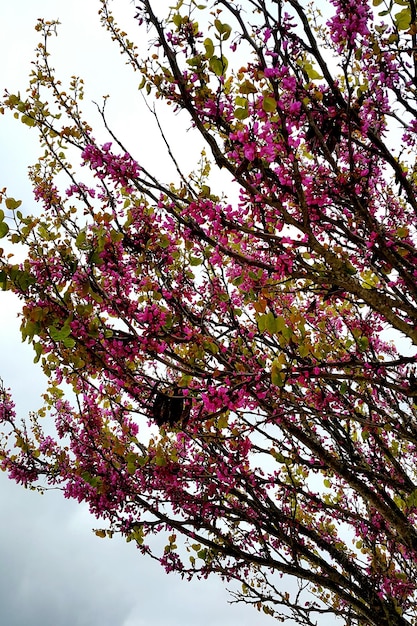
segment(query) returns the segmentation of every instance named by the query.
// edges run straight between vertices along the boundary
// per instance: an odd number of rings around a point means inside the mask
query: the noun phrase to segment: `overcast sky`
[[[58,492],[50,492],[42,496],[17,486],[0,474],[1,508],[0,522],[0,626],[195,626],[228,626],[272,623],[270,619],[245,606],[230,606],[223,584],[219,579],[188,584],[175,575],[168,576],[158,564],[141,556],[134,546],[118,539],[103,540],[96,537],[90,528],[99,525],[82,505],[64,500]],[[100,27],[97,12],[100,4],[94,0],[15,0],[0,3],[0,90],[25,91],[39,34],[34,31],[37,17],[62,21],[58,38],[51,40],[52,63],[65,81],[75,73],[86,80],[85,110],[93,116],[95,112],[91,102],[111,93],[108,110],[112,125],[124,140],[128,137],[134,154],[154,164],[158,162],[158,152],[162,147],[155,134],[149,135],[150,121],[145,114],[137,88],[138,76],[133,76],[106,32]],[[10,293],[0,293],[0,375],[11,388],[20,416],[40,406],[39,398],[45,382],[42,374],[34,364],[30,347],[21,344],[16,316],[18,304]],[[23,209],[30,214],[35,210],[26,174],[27,166],[34,162],[39,152],[35,132],[9,117],[0,117],[0,188],[7,185],[9,195],[23,200]],[[134,5],[127,0],[117,0],[117,9],[127,17],[134,14]],[[167,129],[175,139],[176,126]]]
[[[227,604],[228,595],[220,579],[187,584],[174,575],[167,576],[158,564],[141,556],[132,545],[117,539],[99,540],[90,529],[99,525],[82,505],[64,500],[58,492],[50,492],[43,496],[20,488],[0,474],[1,510],[0,521],[0,626],[9,626],[237,626],[273,624],[272,620],[248,607]],[[100,26],[97,14],[99,3],[93,0],[11,0],[0,2],[0,90],[25,92],[31,62],[39,36],[34,30],[37,17],[62,21],[58,39],[51,40],[52,63],[64,83],[73,74],[82,76],[86,82],[85,110],[99,123],[91,101],[110,93],[108,109],[111,124],[135,156],[153,167],[160,163],[162,145],[147,116],[137,89],[139,77],[132,75],[109,36]],[[18,304],[11,294],[0,292],[0,375],[12,390],[19,414],[23,416],[40,406],[39,398],[45,383],[42,373],[33,364],[33,354],[29,346],[21,344],[17,318]],[[9,195],[23,200],[22,210],[31,214],[36,210],[26,176],[27,166],[35,161],[39,152],[35,132],[9,117],[0,117],[0,188],[7,186]],[[117,0],[116,4],[127,30],[136,26],[128,18],[134,14],[134,5],[128,0]],[[179,123],[166,128],[175,146],[183,143],[184,125]],[[191,167],[198,154],[198,147],[190,151],[188,143],[186,156]],[[93,124],[96,138],[102,132]]]

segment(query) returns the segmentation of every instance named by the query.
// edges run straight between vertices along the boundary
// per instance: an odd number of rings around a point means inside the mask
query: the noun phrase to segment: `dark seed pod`
[[[182,390],[176,385],[169,389],[165,389],[162,391],[156,390],[154,400],[151,411],[151,416],[155,421],[158,426],[168,425],[173,426],[181,422],[184,423],[189,414],[189,405],[185,401]]]

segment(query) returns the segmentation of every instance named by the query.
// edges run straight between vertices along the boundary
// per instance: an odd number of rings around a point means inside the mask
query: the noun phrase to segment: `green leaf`
[[[0,270],[0,284],[1,288],[3,291],[7,290],[7,275],[5,271],[4,270]]]
[[[279,387],[283,387],[285,382],[285,380],[284,376],[281,371],[281,364],[279,363],[275,360],[272,365],[271,370],[271,380],[272,384],[277,386]]]
[[[234,114],[235,118],[239,120],[243,120],[247,118],[249,116],[249,112],[247,108],[246,108],[239,107],[234,110]]]
[[[269,333],[273,334],[277,332],[276,318],[272,312],[269,312],[265,317],[265,323],[266,329]]]
[[[219,38],[223,41],[226,41],[229,37],[232,29],[231,29],[230,25],[221,22],[220,20],[216,19],[214,22],[215,27],[218,32],[219,32],[220,36]]]
[[[136,464],[133,462],[128,462],[127,465],[127,471],[129,475],[131,475],[135,474],[136,470]]]
[[[64,338],[62,342],[65,348],[71,348],[75,347],[76,343],[74,339],[69,337],[68,338]]]
[[[357,273],[357,269],[354,267],[350,261],[347,261],[345,264],[344,268],[348,275],[354,275]]]
[[[236,106],[238,107],[247,108],[248,106],[248,99],[245,97],[240,96],[236,96],[234,101]]]
[[[208,351],[213,354],[217,354],[219,351],[219,349],[216,343],[206,340],[208,341],[204,341],[203,344],[204,350]]]
[[[35,124],[36,123],[34,119],[33,118],[26,115],[22,115],[21,118],[21,122],[29,126],[29,127],[33,127]]]
[[[43,353],[43,348],[41,343],[39,342],[34,342],[33,345],[36,355],[33,360],[34,363],[38,363]]]
[[[257,89],[250,80],[245,80],[239,87],[239,89],[240,93],[244,94],[257,93]]]
[[[183,17],[178,13],[177,13],[173,16],[172,21],[178,29],[180,27],[183,21]]]
[[[410,26],[411,20],[411,11],[410,7],[407,7],[402,10],[398,13],[394,15],[394,20],[397,26],[398,30],[408,30]]]
[[[417,489],[413,491],[412,490],[411,494],[406,497],[406,503],[408,507],[413,507],[413,508],[417,507]]]
[[[89,242],[87,240],[87,236],[85,230],[81,230],[78,234],[75,240],[75,244],[78,249],[81,250],[88,250],[90,246]]]
[[[323,76],[317,72],[314,68],[310,67],[306,67],[306,72],[310,80],[319,80],[323,78]]]
[[[123,240],[125,235],[121,232],[115,229],[111,229],[110,234],[110,238],[112,242],[113,243],[117,243]]]
[[[0,223],[0,239],[6,236],[9,231],[9,227],[6,222],[2,221]]]
[[[284,318],[281,316],[275,317],[273,313],[269,311],[269,313],[262,315],[258,318],[258,327],[260,332],[264,332],[266,330],[271,334],[283,333],[286,336],[289,332],[289,336],[292,336],[292,330],[286,326]]]
[[[59,329],[54,326],[50,327],[49,331],[51,338],[55,341],[59,342],[63,342],[68,339],[70,334],[71,334],[71,330],[69,324],[65,324]],[[73,346],[68,346],[71,347]]]
[[[15,106],[19,104],[21,102],[20,95],[10,94],[7,99],[7,104],[10,105]]]
[[[36,280],[30,273],[20,269],[15,266],[10,269],[9,276],[10,279],[15,286],[24,291],[26,291],[29,286],[35,284]]]
[[[222,430],[228,427],[228,412],[225,412],[221,414],[217,421],[217,428],[220,430]]]
[[[271,112],[275,111],[277,107],[277,103],[275,99],[275,98],[267,96],[263,98],[262,107],[265,112]]]
[[[209,61],[209,68],[213,71],[216,76],[222,76],[226,70],[227,68],[228,63],[226,58],[222,55],[222,57],[220,58],[216,56],[211,57]]]
[[[277,319],[272,312],[269,312],[266,316],[266,330],[272,334],[274,334],[278,332]]]
[[[201,57],[202,56],[198,55],[191,58],[186,61],[189,66],[192,67],[197,67],[201,65]]]
[[[7,197],[5,201],[6,207],[10,210],[14,210],[21,206],[22,202],[23,201],[16,201],[14,198],[10,197],[8,199]]]
[[[399,227],[398,229],[397,227],[396,233],[397,237],[402,238],[408,237],[409,233],[409,228],[407,227]]]
[[[138,525],[127,537],[126,540],[127,542],[134,541],[139,545],[143,545],[145,533],[143,527]]]
[[[273,313],[269,312],[269,313],[263,315],[258,318],[258,328],[260,332],[264,332],[267,328],[268,320],[271,315],[273,319],[274,318]]]
[[[203,43],[204,43],[205,49],[205,54],[207,59],[209,59],[213,57],[214,53],[214,46],[213,42],[210,38],[206,38]]]
[[[363,352],[367,351],[369,347],[369,341],[367,337],[366,336],[362,336],[357,339],[357,344],[360,351]]]
[[[203,184],[201,187],[200,196],[205,198],[209,198],[211,194],[211,190],[210,186],[206,185]]]
[[[165,249],[170,245],[170,241],[167,235],[163,234],[160,238],[159,240],[159,244],[161,248]]]
[[[31,343],[35,335],[38,335],[40,331],[40,327],[39,323],[30,321],[22,322],[21,329],[22,341],[28,339],[28,343]]]
[[[298,64],[303,70],[307,76],[309,80],[312,80],[319,79],[323,78],[314,68],[311,62],[305,60],[304,60],[297,61]]]

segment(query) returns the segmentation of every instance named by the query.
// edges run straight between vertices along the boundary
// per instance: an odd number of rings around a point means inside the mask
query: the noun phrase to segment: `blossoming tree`
[[[44,408],[25,424],[17,421],[9,391],[1,389],[2,469],[23,486],[61,487],[66,497],[86,502],[102,524],[98,536],[120,533],[167,568],[188,577],[218,574],[235,585],[234,598],[303,626],[313,626],[329,613],[346,625],[404,626],[417,623],[417,383],[414,352],[417,344],[416,153],[417,29],[415,0],[330,0],[319,9],[297,0],[216,0],[211,7],[181,0],[163,17],[156,1],[138,0],[135,18],[151,46],[144,59],[111,15],[108,0],[101,0],[100,19],[139,78],[144,93],[188,114],[193,131],[206,145],[196,172],[184,173],[172,147],[166,146],[177,168],[177,181],[166,181],[135,158],[135,150],[113,134],[104,109],[100,112],[112,140],[101,146],[79,110],[83,82],[76,78],[65,92],[50,66],[47,42],[56,25],[42,20],[37,26],[43,37],[26,97],[6,92],[2,106],[39,131],[43,154],[29,172],[42,215],[23,216],[17,200],[3,193],[0,234],[14,245],[25,244],[28,258],[19,265],[2,252],[0,282],[23,300],[22,332],[50,380]],[[218,190],[213,173],[217,168],[230,172],[230,187]],[[77,155],[84,168],[72,167],[65,148]],[[161,554],[152,535],[167,537]],[[74,393],[65,398],[63,385]]]

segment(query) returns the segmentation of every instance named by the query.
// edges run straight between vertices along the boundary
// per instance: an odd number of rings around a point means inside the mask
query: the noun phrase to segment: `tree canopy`
[[[417,25],[415,0],[325,0],[317,5],[295,0],[216,0],[207,4],[181,0],[164,13],[158,1],[140,0],[134,12],[139,30],[133,36],[149,42],[148,53],[140,53],[132,38],[117,25],[109,0],[100,0],[100,20],[121,51],[151,108],[156,100],[170,105],[172,123],[185,111],[191,130],[180,146],[165,144],[177,174],[173,182],[135,157],[136,146],[114,134],[104,106],[97,107],[109,140],[101,144],[81,111],[83,80],[76,78],[64,89],[50,62],[49,42],[57,23],[40,20],[37,28],[42,37],[26,95],[6,93],[1,107],[38,131],[43,154],[29,170],[35,199],[43,209],[37,216],[22,214],[20,202],[3,191],[0,234],[8,242],[0,258],[0,284],[18,295],[23,303],[21,330],[50,381],[44,408],[19,423],[9,391],[1,388],[2,469],[24,486],[62,488],[65,497],[86,502],[103,525],[95,531],[104,538],[120,533],[170,570],[188,577],[215,574],[239,583],[233,597],[288,622],[311,626],[330,614],[347,626],[408,626],[417,623],[417,376],[416,372],[417,316],[416,148],[417,134]],[[194,136],[204,143],[200,161],[192,173],[182,171],[181,153]],[[228,172],[231,183],[224,188],[215,177],[216,169]],[[26,259],[17,264],[9,252],[24,245]],[[166,537],[161,554],[151,536]]]

